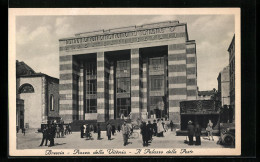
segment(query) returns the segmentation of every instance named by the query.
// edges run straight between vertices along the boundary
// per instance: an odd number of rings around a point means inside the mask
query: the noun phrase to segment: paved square
[[[92,140],[88,140],[85,138],[80,138],[80,132],[74,132],[71,134],[67,135],[63,138],[55,138],[55,146],[51,147],[54,149],[98,149],[119,148],[117,149],[128,148],[143,148],[142,143],[142,137],[139,133],[139,137],[135,139],[129,139],[129,143],[127,146],[123,146],[123,138],[121,132],[116,132],[111,141],[108,140],[105,131],[101,131],[101,140],[97,140],[97,133],[92,133]],[[206,137],[201,137],[201,146],[190,146],[184,143],[184,140],[187,138],[184,136],[176,136],[175,130],[174,132],[169,131],[164,133],[165,137],[153,137],[153,140],[147,148],[223,148],[223,146],[217,144],[219,137],[214,136],[215,141],[210,141],[204,138]],[[40,133],[30,130],[26,132],[25,136],[21,133],[17,133],[17,149],[45,149],[50,148],[47,146],[39,147],[42,137],[42,133]]]

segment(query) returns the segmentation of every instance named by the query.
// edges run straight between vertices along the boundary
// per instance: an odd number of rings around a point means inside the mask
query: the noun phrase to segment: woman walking
[[[214,141],[213,136],[213,130],[212,126],[213,128],[213,124],[210,119],[209,122],[207,125],[206,131],[208,132],[208,138],[210,141],[210,135],[212,139],[212,141]]]

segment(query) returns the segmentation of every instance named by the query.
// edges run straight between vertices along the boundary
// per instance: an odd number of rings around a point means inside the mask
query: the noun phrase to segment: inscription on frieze
[[[153,29],[149,29],[119,33],[103,35],[92,36],[86,37],[81,37],[67,39],[63,39],[59,40],[65,42],[63,47],[60,47],[60,51],[67,50],[65,51],[74,50],[85,48],[97,47],[123,44],[136,43],[141,42],[158,40],[176,38],[183,37],[187,36],[185,32],[181,32],[179,33],[175,32],[175,27],[171,26],[170,27],[166,27]]]

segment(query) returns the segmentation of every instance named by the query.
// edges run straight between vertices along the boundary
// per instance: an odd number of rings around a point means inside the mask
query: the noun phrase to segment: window
[[[159,91],[163,90],[164,86],[164,80],[163,76],[151,76],[150,79],[150,90],[153,91]]]
[[[117,70],[116,68],[117,73],[129,73],[130,71],[130,60],[125,60],[121,61],[117,61]]]
[[[158,57],[154,58],[150,58],[150,66],[151,70],[157,71],[158,70],[163,70],[164,66],[164,58],[162,57]]]
[[[97,71],[96,72],[97,67],[96,69],[96,63],[94,62],[92,63],[87,63],[86,66],[86,75],[96,75]]]
[[[130,102],[130,98],[118,98],[117,101],[117,118],[120,118],[123,113],[123,116],[127,117],[129,114],[131,110]]]
[[[87,99],[86,102],[86,107],[87,111],[85,112],[90,113],[97,113],[97,100],[95,99]]]
[[[97,88],[96,80],[87,80],[87,90],[86,88],[87,94],[96,94]]]
[[[27,83],[25,84],[24,84],[21,86],[20,87],[18,91],[19,94],[24,93],[34,93],[34,89],[32,85]]]
[[[54,96],[52,94],[50,97],[50,110],[53,111],[54,111]]]
[[[126,93],[130,92],[130,78],[118,78],[117,81],[117,93]]]

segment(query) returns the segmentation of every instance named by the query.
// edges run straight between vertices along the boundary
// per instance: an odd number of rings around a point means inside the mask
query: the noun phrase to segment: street
[[[105,131],[101,131],[101,140],[97,140],[97,133],[92,133],[92,140],[88,140],[85,138],[80,138],[80,132],[72,132],[72,134],[67,135],[62,138],[55,138],[55,145],[52,147],[55,149],[87,149],[85,148],[94,149],[120,148],[143,148],[142,141],[142,137],[139,133],[139,137],[135,139],[128,139],[129,144],[127,146],[123,146],[123,137],[121,132],[116,132],[111,141],[108,140]],[[152,141],[147,148],[223,148],[223,146],[217,144],[219,137],[214,135],[214,141],[210,141],[205,137],[201,137],[201,146],[196,146],[194,145],[190,146],[183,142],[187,138],[184,136],[176,136],[175,131],[171,132],[170,130],[164,133],[164,137],[153,137]],[[42,137],[42,133],[39,133],[34,130],[27,130],[25,137],[20,131],[17,135],[17,149],[46,149],[50,147],[42,145],[44,146],[39,147]],[[195,141],[195,136],[194,139]]]

